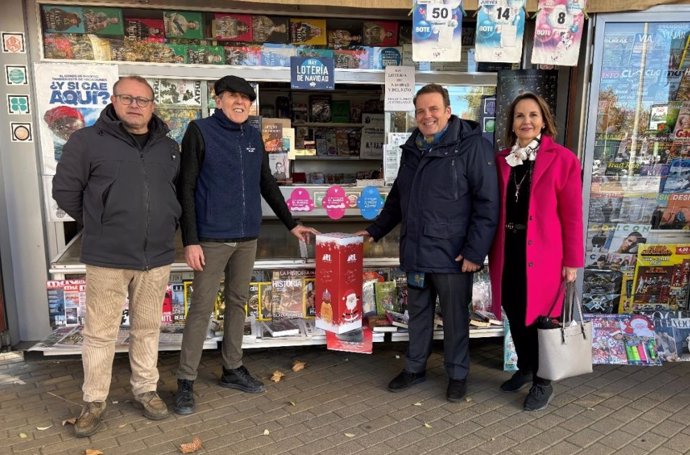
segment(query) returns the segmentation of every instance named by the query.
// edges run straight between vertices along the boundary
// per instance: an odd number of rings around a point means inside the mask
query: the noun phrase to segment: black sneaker
[[[523,388],[531,382],[532,382],[533,376],[531,372],[516,371],[510,379],[501,384],[500,389],[505,392],[517,392]]]
[[[223,373],[219,382],[219,386],[236,389],[249,393],[259,393],[265,391],[264,384],[259,380],[253,377],[243,365],[235,369],[227,369],[223,366]]]
[[[447,400],[451,402],[457,402],[461,401],[466,394],[467,387],[465,379],[459,380],[449,379],[447,391]]]
[[[180,415],[187,415],[193,413],[195,408],[195,402],[193,392],[193,385],[194,381],[182,379],[177,380],[178,387],[176,395],[174,412]]]
[[[399,392],[405,390],[411,386],[425,381],[425,371],[417,373],[411,373],[404,370],[399,374],[388,384],[388,390],[392,392]]]
[[[548,406],[554,395],[553,388],[551,384],[546,385],[537,383],[532,386],[524,402],[524,406],[523,407],[525,411],[537,411],[545,409]]]

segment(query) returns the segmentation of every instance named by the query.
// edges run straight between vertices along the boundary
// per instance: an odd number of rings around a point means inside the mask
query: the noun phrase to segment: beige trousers
[[[162,305],[170,273],[170,265],[144,271],[108,268],[86,265],[86,316],[83,334],[82,360],[84,373],[83,398],[85,402],[106,401],[110,387],[116,340],[122,317],[122,311],[127,297],[129,294],[129,317],[130,321],[129,354],[131,373],[130,381],[134,395],[156,390],[159,377],[157,366]]]

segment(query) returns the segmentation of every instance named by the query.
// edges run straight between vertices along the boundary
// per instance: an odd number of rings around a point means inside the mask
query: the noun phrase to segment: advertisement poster
[[[64,145],[72,132],[95,123],[101,111],[110,101],[113,86],[119,77],[117,65],[68,64],[36,63],[35,67],[36,81],[36,105],[38,113],[42,155],[43,175],[54,175]]]
[[[413,61],[418,62],[460,62],[462,54],[461,38],[462,14],[459,0],[445,2],[425,0],[416,0],[414,4],[413,17]]]
[[[520,62],[521,56],[525,22],[524,0],[479,0],[478,5],[477,24],[475,42],[475,58],[477,62],[496,62],[515,63]]]
[[[290,58],[291,74],[291,89],[318,90],[334,90],[334,78],[335,74],[334,69],[334,59],[325,57],[298,57],[294,56]]]
[[[576,66],[578,58],[584,23],[584,11],[586,0],[541,0],[536,20],[533,51],[531,62],[535,64],[542,64],[568,66]]]
[[[506,128],[511,128],[508,117],[508,109],[515,97],[522,93],[527,91],[535,93],[543,97],[547,102],[555,116],[556,110],[557,82],[558,71],[552,70],[533,70],[503,70],[498,73],[497,92],[495,106],[495,121],[494,125],[495,137],[495,145],[497,150],[512,146],[514,144],[505,144]]]

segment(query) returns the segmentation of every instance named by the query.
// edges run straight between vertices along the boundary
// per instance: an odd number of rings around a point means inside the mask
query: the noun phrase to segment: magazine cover
[[[661,192],[666,193],[690,193],[690,159],[682,158],[675,158],[670,161],[670,164],[666,178],[662,179],[661,186]]]
[[[48,281],[46,285],[48,302],[49,314],[51,327],[66,325],[76,325],[82,323],[85,315],[85,299],[86,283],[85,279],[74,279],[70,280],[58,280]]]
[[[641,246],[638,254],[633,287],[634,288],[633,309],[640,311],[673,310],[682,310],[687,309],[688,288],[688,278],[690,274],[690,244],[649,244]]]
[[[83,15],[83,11],[81,7],[77,7],[49,5],[41,5],[41,14],[44,32],[67,33],[85,33],[85,25]]]
[[[184,324],[185,320],[184,287],[184,282],[174,283],[175,282],[168,284],[171,291],[172,299],[172,315],[173,323],[178,324]]]
[[[225,64],[225,57],[224,48],[220,46],[190,45],[187,48],[187,63],[192,64],[212,64],[216,65]]]
[[[660,359],[665,362],[690,361],[690,312],[686,311],[656,311],[648,315],[653,318],[655,333],[656,344]]]
[[[586,319],[592,322],[593,337],[592,346],[592,360],[593,364],[628,364],[628,359],[625,347],[624,339],[618,318],[603,317],[598,315],[587,315]]]
[[[359,48],[345,49],[337,49],[333,51],[334,65],[336,68],[345,69],[370,69],[369,52],[372,48],[358,47]]]
[[[182,11],[167,11],[163,12],[165,31],[165,37],[170,38],[203,39],[203,18],[202,13],[198,12]]]
[[[164,21],[161,19],[137,18],[125,18],[125,37],[131,40],[138,40],[161,43],[165,41],[164,28]]]
[[[327,27],[327,37],[328,47],[332,49],[339,49],[362,45],[362,22],[355,20],[339,20],[328,20]]]
[[[384,282],[377,282],[374,284],[375,292],[376,314],[381,315],[385,315],[387,311],[395,311],[396,308],[395,303],[397,298],[396,283],[395,281],[388,281]]]
[[[225,61],[226,65],[247,66],[257,66],[261,64],[261,45],[256,44],[254,45],[229,45],[224,47]]]
[[[107,8],[83,7],[83,14],[85,32],[100,35],[124,36],[124,23],[121,9],[117,8]]]
[[[181,143],[188,126],[191,121],[201,118],[201,109],[193,108],[183,108],[161,105],[157,105],[155,112],[167,125],[169,129],[168,136],[180,144]]]
[[[640,245],[647,242],[647,237],[651,229],[651,225],[645,224],[618,223],[612,235],[609,240],[609,244],[605,248],[610,253],[614,253],[637,254]]]
[[[614,313],[617,309],[620,298],[622,279],[622,272],[605,269],[587,269],[584,271],[582,305],[585,313]]]
[[[260,297],[259,288],[259,282],[250,282],[248,299],[245,307],[246,317],[255,316],[253,317],[258,318],[259,314],[259,301]]]
[[[278,16],[252,15],[252,41],[256,43],[272,43],[285,44],[289,43],[289,19],[286,17]]]
[[[259,315],[257,320],[271,320],[272,302],[272,281],[266,281],[264,282],[258,282],[259,290]]]
[[[264,145],[265,151],[269,153],[282,152],[282,132],[283,126],[281,122],[276,122],[268,118],[262,118],[261,130],[262,138]],[[273,173],[275,168],[271,167]]]
[[[322,19],[306,18],[290,18],[290,43],[295,44],[322,45],[327,45],[326,20]]]
[[[253,28],[252,16],[243,14],[234,14],[216,13],[211,23],[211,31],[213,38],[219,41],[230,41],[251,42],[253,39],[252,27]]]
[[[655,338],[654,324],[651,318],[643,314],[625,315],[610,314],[612,315],[585,315],[585,319],[593,322],[593,362],[598,363],[639,365],[660,365],[661,361],[657,349]],[[622,362],[625,357],[626,362]]]
[[[690,229],[690,194],[686,193],[670,193],[668,200],[668,206],[664,209],[658,228],[661,229],[681,229],[686,230]]]
[[[170,105],[183,107],[193,106],[201,108],[201,81],[178,79],[153,79],[149,81],[153,88],[157,105]]]
[[[394,47],[398,45],[398,27],[399,25],[397,21],[366,20],[362,24],[362,44],[367,46],[384,47]]]
[[[304,275],[310,271],[304,270],[277,270],[273,272],[272,287],[271,314],[272,318],[300,318],[304,317],[304,305],[303,301],[304,283]]]
[[[314,318],[316,316],[315,297],[315,278],[311,277],[304,277],[303,280],[303,303],[304,309],[303,311],[304,317],[310,318]]]
[[[287,44],[266,43],[261,46],[261,66],[278,67],[290,67],[290,57],[295,56],[296,54],[296,49],[294,46]]]

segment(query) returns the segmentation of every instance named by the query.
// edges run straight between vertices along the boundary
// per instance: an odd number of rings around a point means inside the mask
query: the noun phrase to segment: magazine
[[[657,311],[648,315],[653,318],[655,331],[655,338],[659,356],[662,361],[667,361],[671,362],[680,361],[690,361],[690,312],[686,311]]]

